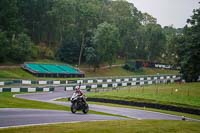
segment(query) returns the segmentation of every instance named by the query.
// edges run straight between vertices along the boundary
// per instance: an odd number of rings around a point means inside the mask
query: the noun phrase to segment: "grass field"
[[[184,116],[186,117],[200,120],[200,116],[199,115],[195,115],[186,113],[178,112],[166,110],[154,109],[155,108],[140,107],[132,106],[117,104],[105,103],[99,102],[87,102],[90,104],[94,104],[107,106],[116,107],[126,108],[135,109],[150,111],[164,113],[174,115],[180,116]]]
[[[119,66],[117,67],[112,67],[110,70],[109,68],[103,69],[97,69],[96,72],[93,72],[93,68],[89,69],[91,70],[85,69],[81,69],[82,68],[87,68],[90,66],[83,64],[80,67],[79,65],[80,69],[81,71],[85,72],[85,76],[88,77],[93,77],[112,76],[124,76],[143,75],[153,75],[158,73],[161,74],[178,74],[179,72],[175,70],[154,69],[146,68],[145,68],[142,70],[134,72],[128,71]],[[11,67],[7,68],[8,67],[0,67],[0,80],[11,79],[43,79],[34,76],[27,72],[22,69],[21,68],[19,64],[7,63],[3,64],[0,64],[0,65],[5,66],[3,65],[11,66]],[[39,59],[41,60],[36,60],[33,62],[40,63],[48,63],[63,64],[63,62],[53,60],[45,59]],[[125,62],[124,60],[120,59],[118,59],[114,65],[124,64]],[[63,79],[61,78],[47,78],[50,79]],[[12,67],[13,64],[14,65],[18,65],[13,67]],[[106,63],[105,65],[107,65]]]
[[[49,103],[34,101],[30,100],[26,100],[13,97],[13,95],[14,93],[3,92],[5,93],[0,93],[0,108],[25,108],[40,109],[44,109],[61,110],[68,110],[69,112],[70,108],[69,107],[61,106],[62,105],[57,105]]]
[[[25,71],[19,67],[15,67],[17,68],[0,68],[0,79],[10,79],[8,78],[12,79],[10,78],[17,79],[24,79],[22,78],[36,79],[36,77],[35,77],[31,74]]]
[[[131,72],[126,70],[121,67],[114,67],[110,69],[99,69],[95,72],[93,72],[91,68],[91,70],[83,70],[85,73],[86,77],[95,77],[112,76],[126,76],[143,75],[153,75],[158,73],[161,74],[178,74],[178,71],[173,70],[155,69],[145,68],[142,70],[135,72]],[[54,80],[55,79],[65,79],[63,78],[40,78],[36,77],[20,68],[21,67],[16,67],[14,68],[0,68],[0,80],[13,79],[48,79]]]
[[[186,117],[200,120],[200,116],[199,115],[195,115],[186,113],[178,112],[166,110],[155,109],[153,108],[141,107],[131,106],[118,104],[106,103],[98,102],[94,102],[88,101],[89,106],[91,104],[101,105],[115,107],[127,108],[136,109],[150,111],[158,112],[163,113],[175,115],[180,116],[184,116]],[[64,102],[68,100],[65,98],[60,98],[62,99],[58,99],[55,101],[60,101]]]
[[[200,131],[200,122],[177,121],[173,121],[153,120],[124,120],[122,121],[111,121],[91,122],[70,123],[64,124],[55,124],[51,125],[39,126],[24,127],[16,128],[0,129],[0,133],[47,133],[45,132],[52,133],[199,133]]]
[[[96,72],[93,72],[92,68],[91,70],[86,70],[84,71],[87,77],[95,77],[110,76],[127,76],[142,75],[156,75],[157,73],[162,74],[178,74],[178,71],[172,70],[157,69],[145,68],[144,69],[139,71],[133,72],[126,70],[121,67],[114,67],[110,69],[109,68],[107,69],[97,69]]]
[[[0,81],[8,80],[17,79],[22,79],[37,80],[66,80],[66,78],[42,78],[36,77],[20,68],[21,67],[17,67],[15,68],[0,68]],[[79,79],[77,78],[67,78],[68,80],[73,79]]]
[[[88,93],[88,97],[94,97],[103,98],[116,99],[132,101],[141,101],[148,102],[165,104],[172,105],[188,107],[195,108],[200,108],[200,83],[191,83],[179,84],[173,83],[175,84],[164,84],[154,85],[139,87],[132,87],[124,89],[119,88],[116,90],[104,92],[98,92]]]

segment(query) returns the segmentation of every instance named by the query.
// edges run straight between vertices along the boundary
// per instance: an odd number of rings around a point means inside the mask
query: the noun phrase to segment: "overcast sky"
[[[193,13],[192,14],[193,9],[195,9],[199,8],[200,3],[199,5],[198,3],[200,0],[127,0],[130,2],[134,4],[137,9],[143,12],[147,12],[148,13],[156,18],[157,18],[157,22],[163,26],[168,26],[173,24],[173,26],[177,28],[181,28],[185,26],[186,22],[186,21]]]

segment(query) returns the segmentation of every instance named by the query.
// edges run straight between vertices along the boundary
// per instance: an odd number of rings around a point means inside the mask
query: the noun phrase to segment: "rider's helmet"
[[[75,91],[79,91],[80,89],[79,85],[78,87],[77,85],[75,88]]]

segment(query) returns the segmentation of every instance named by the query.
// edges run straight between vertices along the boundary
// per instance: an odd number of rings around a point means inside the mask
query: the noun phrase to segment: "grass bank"
[[[87,102],[90,104],[105,105],[105,106],[118,107],[125,108],[136,109],[150,111],[164,113],[174,115],[180,116],[184,116],[186,117],[200,120],[200,116],[199,115],[187,114],[189,113],[176,112],[167,110],[163,110],[151,108],[144,107],[146,108],[142,107],[130,106],[126,105],[114,104],[109,103],[95,102]]]
[[[172,70],[157,69],[145,68],[142,70],[134,72],[128,71],[124,69],[121,67],[114,67],[110,69],[109,68],[103,69],[97,69],[96,73],[95,71],[94,73],[92,69],[90,70],[81,70],[86,73],[85,74],[86,77],[96,77],[113,76],[126,76],[143,75],[156,75],[157,73],[162,74],[178,74],[178,71]],[[36,77],[19,67],[21,66],[17,66],[14,68],[0,68],[0,80],[13,79],[25,79],[40,80],[38,79],[45,80],[47,79],[52,80],[62,80],[67,78],[40,78]],[[67,79],[69,79],[68,77]],[[70,79],[72,79],[71,77]]]
[[[0,129],[0,133],[28,133],[42,133],[46,132],[51,133],[99,133],[199,133],[200,131],[200,123],[198,122],[178,121],[174,121],[154,120],[127,120],[123,121],[111,121],[91,122],[70,123],[64,124],[59,124],[40,126],[36,126],[24,127],[16,128]]]
[[[167,110],[153,109],[155,108],[140,107],[132,106],[117,104],[106,103],[98,102],[94,102],[88,101],[88,104],[94,104],[107,106],[116,107],[126,108],[135,109],[150,111],[158,112],[163,113],[174,115],[180,116],[184,116],[186,117],[200,120],[200,116],[198,115],[191,114],[179,112],[171,111]],[[55,100],[57,101],[61,101],[64,102],[68,100],[69,99],[63,98]]]
[[[196,108],[200,108],[200,83],[191,83],[179,84],[173,83],[175,84],[163,84],[138,87],[130,87],[125,89],[119,88],[116,90],[109,91],[105,92],[96,92],[88,93],[88,97],[102,98],[115,99],[131,101],[146,102],[151,103],[155,103],[171,105],[179,106],[184,107]]]
[[[45,109],[58,110],[62,110],[69,111],[70,109],[69,107],[58,105],[53,104],[44,102],[41,102],[29,100],[22,99],[14,97],[12,96],[17,93],[15,93],[3,92],[5,93],[0,93],[0,108],[23,108],[40,109]]]
[[[37,80],[69,80],[80,79],[78,78],[42,78],[36,77],[22,69],[19,65],[18,67],[12,68],[0,68],[0,81],[10,80],[15,79],[22,79]]]
[[[133,72],[126,70],[121,67],[114,67],[110,69],[109,68],[105,69],[97,69],[96,72],[93,72],[92,68],[91,70],[83,70],[85,73],[87,77],[95,77],[112,76],[126,76],[143,75],[156,75],[157,73],[162,74],[178,74],[179,72],[175,70],[171,70],[159,69],[153,68],[155,69],[149,68],[143,68],[143,70],[141,70]]]
[[[15,68],[0,68],[0,79],[23,79],[27,78],[32,79],[36,79],[36,77],[20,68],[20,66],[19,66]]]

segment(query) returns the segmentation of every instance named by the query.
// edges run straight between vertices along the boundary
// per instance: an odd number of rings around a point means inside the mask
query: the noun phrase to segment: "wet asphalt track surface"
[[[87,114],[79,113],[73,114],[70,112],[62,111],[48,110],[30,109],[16,109],[7,108],[3,109],[0,109],[0,128],[3,127],[17,126],[26,125],[30,125],[47,124],[54,123],[69,122],[73,122],[82,121],[80,122],[89,121],[108,120],[118,120],[123,119],[125,118],[121,118],[112,116],[108,116],[91,114]]]
[[[52,123],[65,122],[86,121],[107,120],[117,120],[124,119],[126,118],[118,117],[101,115],[89,114],[91,113],[85,114],[80,113],[72,114],[71,112],[65,111],[46,110],[28,109],[0,109],[0,127],[15,126],[23,125],[36,124]],[[143,119],[166,120],[181,120],[182,118],[183,117],[172,115],[155,112],[142,110],[126,108],[116,107],[111,107],[102,105],[98,105],[90,104],[89,106],[90,110],[91,110],[108,113],[113,114],[120,115],[140,120]],[[66,102],[52,101],[58,98],[66,97],[70,97],[72,95],[73,91],[69,91],[65,92],[62,88],[57,88],[56,91],[52,92],[38,93],[22,94],[16,95],[16,97],[26,99],[40,101],[52,103],[61,105],[70,106],[70,102]]]

